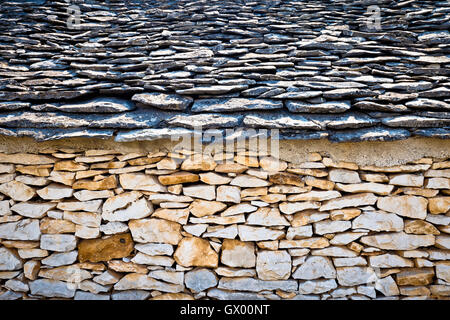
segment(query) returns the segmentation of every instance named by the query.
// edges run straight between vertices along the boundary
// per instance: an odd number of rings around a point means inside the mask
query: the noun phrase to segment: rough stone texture
[[[448,179],[450,166],[447,158],[427,158],[399,166],[361,166],[348,161],[338,161],[313,152],[304,163],[284,163],[252,151],[229,154],[215,153],[198,162],[189,150],[178,152],[134,152],[122,154],[112,150],[62,148],[45,151],[45,164],[21,164],[18,158],[9,157],[0,169],[3,181],[17,181],[38,191],[27,201],[16,201],[11,194],[3,194],[0,203],[0,286],[3,299],[39,298],[102,299],[146,299],[150,297],[165,299],[199,299],[205,296],[213,299],[246,298],[296,299],[419,298],[442,299],[448,292],[449,231],[448,202],[449,190],[441,181],[428,179]],[[118,185],[106,191],[101,184],[84,184],[80,190],[77,181],[101,182],[112,177]],[[330,180],[331,169],[358,179],[345,183]],[[161,177],[177,177],[180,171],[187,179],[165,187]],[[416,176],[424,176],[424,184],[417,183]],[[180,167],[187,159],[190,171]],[[27,162],[35,158],[22,155]],[[221,163],[221,159],[229,159],[230,163]]]
[[[99,239],[85,240],[81,241],[78,245],[78,258],[80,262],[93,262],[108,261],[113,259],[117,259],[129,256],[132,251],[134,247],[134,243],[130,234],[124,234],[114,235],[108,238],[104,239]]]
[[[183,238],[178,245],[178,247],[174,254],[174,259],[181,265],[187,267],[193,266],[202,267],[213,267],[213,268],[218,266],[218,255],[211,247],[208,241],[200,238],[194,237],[190,237],[186,238]]]

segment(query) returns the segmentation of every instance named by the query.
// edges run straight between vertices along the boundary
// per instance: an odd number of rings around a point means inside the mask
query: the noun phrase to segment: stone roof
[[[191,130],[196,126],[220,130],[237,127],[279,129],[283,139],[314,139],[327,138],[333,141],[394,140],[417,136],[450,138],[450,3],[446,1],[410,1],[255,0],[103,1],[68,1],[24,0],[0,2],[0,135],[29,136],[41,141],[69,137],[114,137],[118,141],[153,139]],[[379,5],[381,29],[375,30],[369,25],[371,5]],[[72,19],[69,4],[80,9],[80,24],[69,29],[67,20]]]

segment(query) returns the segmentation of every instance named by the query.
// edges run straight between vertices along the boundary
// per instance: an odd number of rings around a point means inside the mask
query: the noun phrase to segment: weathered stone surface
[[[349,221],[340,221],[324,220],[326,221],[322,221],[314,223],[314,228],[315,234],[321,235],[329,233],[336,233],[345,231],[351,228],[351,222]]]
[[[253,243],[249,242],[244,242],[237,240],[231,240],[225,239],[222,244],[221,262],[226,265],[230,267],[234,267],[251,268],[255,267],[256,263],[255,247]]]
[[[289,226],[290,224],[280,213],[280,211],[276,208],[270,208],[266,207],[264,208],[260,208],[256,211],[249,214],[247,218],[247,224],[250,225],[275,226]]]
[[[54,253],[44,259],[41,260],[42,264],[50,266],[55,267],[73,264],[77,259],[78,257],[78,251],[74,250],[74,251],[58,253]]]
[[[217,164],[214,160],[214,159],[208,156],[200,155],[195,155],[191,157],[190,157],[183,161],[181,165],[181,170],[188,171],[210,171],[215,169],[217,165]]]
[[[92,276],[90,272],[82,269],[75,265],[65,266],[48,269],[41,269],[38,276],[45,278],[55,280],[65,281],[69,283],[69,285],[74,285],[74,284],[82,282],[83,280],[90,279]]]
[[[231,185],[240,187],[244,188],[248,188],[263,187],[267,186],[270,184],[266,181],[249,175],[239,175],[230,182]]]
[[[7,154],[0,153],[0,163],[20,164],[23,165],[35,165],[52,164],[56,161],[52,158],[47,156],[27,153],[23,153]]]
[[[134,241],[141,243],[147,243],[151,242],[156,243],[165,243],[175,245],[179,243],[182,237],[181,232],[181,225],[175,222],[167,221],[160,219],[153,218],[149,219],[131,220],[129,223],[129,227]]]
[[[351,193],[373,193],[381,195],[389,195],[392,191],[394,188],[394,186],[375,183],[367,183],[351,184],[345,185],[340,183],[336,183],[336,188],[337,190],[346,192]]]
[[[65,252],[70,251],[76,248],[77,242],[75,236],[71,235],[61,234],[45,234],[41,236],[40,242],[40,246],[42,249],[59,252]]]
[[[40,279],[29,282],[30,290],[32,295],[48,297],[67,298],[73,298],[76,290],[73,286],[69,286],[66,282],[54,280],[44,279]]]
[[[361,181],[357,172],[345,169],[331,169],[329,172],[329,179],[334,182],[337,182],[351,184],[360,183]]]
[[[11,181],[0,185],[0,192],[6,195],[16,201],[27,201],[34,197],[36,193],[35,189],[29,187],[23,183],[16,181]]]
[[[425,247],[429,246],[434,245],[435,241],[435,237],[432,235],[417,235],[407,234],[403,232],[397,232],[395,233],[389,233],[379,234],[371,236],[365,236],[360,239],[361,242],[367,245],[376,247],[381,249],[390,250],[412,250],[416,249],[420,247]]]
[[[306,201],[302,202],[284,202],[280,203],[279,208],[282,213],[287,214],[293,214],[297,212],[302,211],[313,209],[317,209],[320,208],[320,202],[314,201]]]
[[[171,267],[174,263],[174,259],[170,257],[164,256],[152,256],[144,254],[144,253],[139,252],[130,260],[134,263],[141,265],[160,266],[167,267]]]
[[[323,203],[319,210],[321,211],[325,211],[345,208],[348,207],[355,207],[367,205],[374,205],[378,198],[372,193],[364,193],[360,194],[345,196],[340,198],[328,200]]]
[[[99,239],[85,240],[81,241],[78,245],[78,258],[80,262],[87,262],[85,261],[94,262],[107,261],[109,260],[121,258],[129,256],[133,250],[134,243],[130,234],[123,234],[115,235],[105,239]]]
[[[423,268],[419,269],[415,268],[410,268],[400,272],[396,274],[396,280],[397,284],[402,286],[405,285],[427,285],[432,283],[435,274],[433,269],[427,268]]]
[[[260,251],[257,255],[256,266],[256,270],[259,278],[263,280],[284,280],[288,279],[291,273],[291,258],[287,251]]]
[[[0,247],[0,271],[7,271],[16,270],[20,269],[23,265],[21,259],[8,249],[4,247]]]
[[[399,174],[390,178],[389,183],[395,185],[411,187],[422,187],[424,182],[424,178],[422,175],[404,174]]]
[[[31,241],[40,239],[41,233],[39,226],[39,220],[35,219],[24,219],[18,222],[14,222],[4,223],[0,224],[0,239],[17,240],[29,240]]]
[[[178,285],[165,283],[154,279],[145,274],[135,273],[130,273],[125,275],[121,280],[114,285],[114,290],[155,290],[165,292],[175,293],[183,291],[183,285]]]
[[[134,101],[142,105],[147,106],[159,108],[165,110],[176,110],[183,111],[193,103],[193,99],[189,97],[173,94],[170,95],[162,93],[142,93],[140,94],[136,94],[132,97],[132,101]]]
[[[70,198],[74,194],[74,190],[70,187],[65,186],[58,184],[53,183],[43,188],[36,191],[36,192],[39,196],[40,197],[45,200],[57,200],[65,198]]]
[[[207,269],[197,269],[186,273],[185,278],[186,287],[190,289],[192,292],[197,293],[216,286],[218,282],[218,279],[214,272]]]
[[[127,190],[135,190],[155,192],[166,192],[166,188],[160,184],[156,177],[139,173],[128,173],[126,174],[122,174],[119,176],[119,180],[122,187]]]
[[[195,201],[190,204],[192,205],[189,205],[189,209],[192,214],[196,217],[202,217],[212,215],[223,210],[227,207],[224,203],[217,201],[195,200]]]
[[[375,283],[375,289],[381,292],[386,297],[399,295],[399,290],[396,283],[392,277],[390,276],[381,279],[377,279]]]
[[[25,202],[21,202],[11,207],[11,210],[23,216],[31,218],[41,218],[45,215],[47,211],[56,207],[56,203],[37,203]]]
[[[269,177],[269,181],[276,184],[291,185],[298,186],[302,186],[304,185],[302,181],[300,176],[297,175],[292,173],[281,172],[279,173],[271,174]]]
[[[200,185],[192,185],[187,187],[183,187],[183,194],[190,197],[202,199],[207,200],[215,200],[216,198],[216,191],[214,186],[208,185],[204,185],[198,184]]]
[[[117,187],[117,180],[115,176],[110,176],[106,178],[99,181],[81,180],[76,181],[72,186],[73,189],[84,189],[93,191],[98,190],[106,190],[113,189]]]
[[[378,199],[377,203],[377,207],[383,210],[390,212],[395,213],[399,215],[411,218],[420,219],[425,219],[427,212],[427,208],[428,202],[425,198],[421,197],[411,196],[398,196],[394,197],[383,197]]]
[[[406,259],[394,254],[384,254],[380,255],[374,256],[369,257],[369,262],[370,266],[374,267],[383,268],[410,267],[413,267],[414,265],[413,261],[409,260]]]
[[[404,230],[406,233],[413,234],[426,234],[439,235],[440,233],[438,229],[430,223],[427,222],[422,220],[413,220],[405,222]]]
[[[374,282],[378,279],[373,269],[369,267],[340,267],[336,269],[337,271],[337,280],[340,285],[345,286],[351,286],[370,283],[370,282]]]
[[[128,221],[132,219],[141,219],[150,216],[153,212],[153,207],[151,203],[144,198],[138,200],[131,203],[128,207],[124,209],[120,209],[113,211],[106,211],[105,209],[106,201],[103,206],[103,210],[102,217],[104,220],[111,221]],[[110,209],[112,207],[109,203],[106,209]]]
[[[386,213],[382,211],[368,211],[355,218],[352,222],[352,229],[366,229],[374,231],[402,231],[404,227],[404,223],[402,218],[398,217],[396,214]]]
[[[300,282],[299,285],[299,293],[302,294],[321,294],[332,290],[336,288],[337,288],[337,284],[335,280],[333,279],[329,279],[325,280],[312,280],[314,281],[309,280],[304,282]]]
[[[336,278],[336,271],[330,259],[326,257],[314,256],[310,256],[312,257],[307,258],[305,262],[300,266],[297,269],[292,276],[295,279],[312,280],[322,278],[331,279]]]
[[[207,184],[213,185],[217,185],[228,184],[232,179],[216,173],[212,172],[209,172],[205,173],[201,173],[199,174],[200,178],[201,181]]]
[[[272,100],[254,99],[232,98],[224,98],[222,99],[200,99],[195,101],[192,107],[192,112],[234,112],[238,111],[259,110],[282,109],[282,103],[277,101]]]
[[[430,212],[430,213],[435,214],[447,213],[450,209],[450,197],[435,197],[437,198],[432,198],[428,199],[428,208]]]
[[[445,262],[440,262],[436,264],[436,269],[435,267],[436,273],[436,277],[448,283],[449,281],[450,283],[450,265],[448,261],[443,261]]]
[[[219,201],[227,202],[240,203],[241,199],[240,189],[239,187],[231,186],[222,186],[224,185],[217,187],[217,195],[216,200]]]
[[[174,254],[174,258],[177,263],[183,266],[188,267],[192,266],[203,267],[218,267],[218,255],[210,246],[208,241],[200,238],[194,237],[188,237],[181,240]]]
[[[101,205],[102,204],[102,200],[92,200],[88,201],[81,202],[77,201],[73,201],[59,202],[57,205],[57,209],[68,211],[79,211],[94,212],[98,212]]]
[[[185,183],[196,182],[200,180],[199,175],[188,172],[178,172],[173,174],[160,176],[158,178],[159,182],[164,185],[172,185]]]
[[[239,237],[241,241],[257,241],[276,240],[281,238],[284,236],[284,232],[280,230],[275,230],[263,227],[255,227],[243,225],[239,225],[238,228]]]

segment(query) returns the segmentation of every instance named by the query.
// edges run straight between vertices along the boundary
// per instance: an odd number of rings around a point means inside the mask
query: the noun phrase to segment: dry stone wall
[[[409,164],[388,167],[360,166],[350,162],[337,162],[323,154],[311,153],[307,162],[294,164],[246,151],[200,157],[189,151],[121,154],[108,150],[86,150],[57,149],[44,151],[40,154],[0,154],[0,299],[232,299],[447,299],[450,295],[450,159],[424,158]]]

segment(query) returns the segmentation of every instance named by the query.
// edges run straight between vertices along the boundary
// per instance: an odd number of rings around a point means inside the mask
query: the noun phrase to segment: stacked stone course
[[[450,160],[425,158],[403,165],[380,167],[333,160],[324,154],[311,153],[307,162],[290,163],[250,151],[238,151],[234,154],[197,155],[190,151],[122,154],[111,150],[86,150],[57,149],[44,151],[40,154],[0,154],[0,300],[10,299],[255,299],[447,299],[450,295]]]

